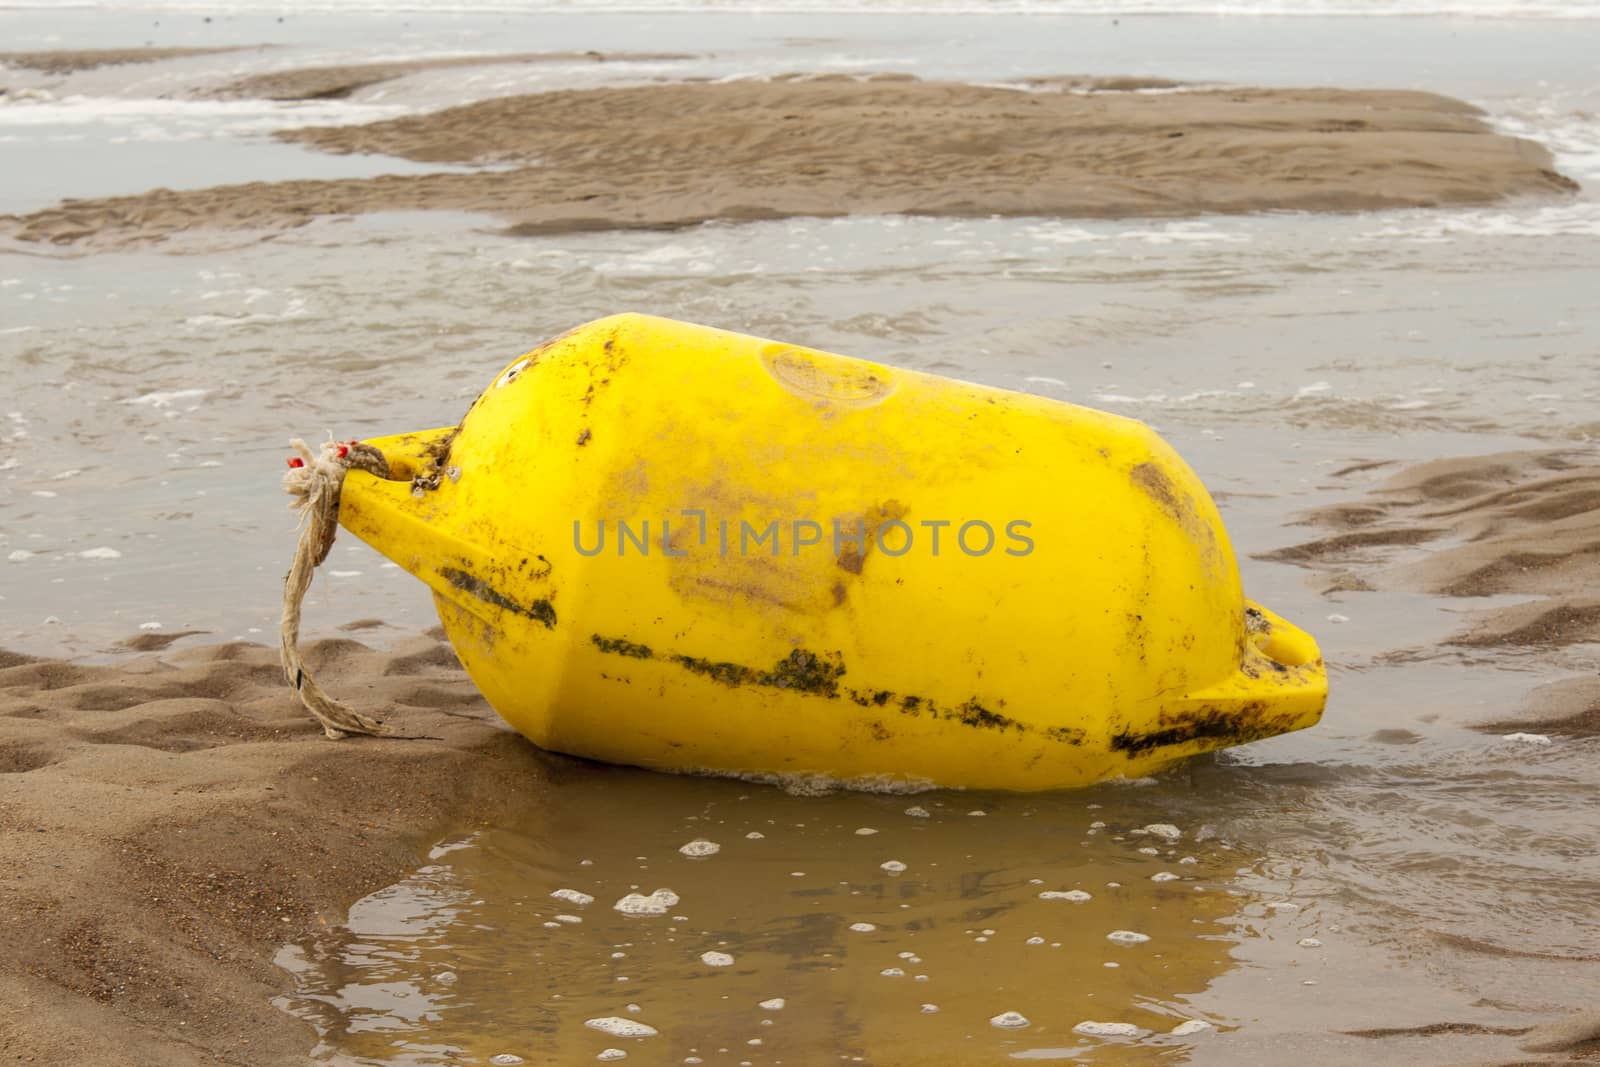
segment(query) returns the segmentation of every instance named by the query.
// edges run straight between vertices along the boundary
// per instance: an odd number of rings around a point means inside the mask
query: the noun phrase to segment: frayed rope
[[[315,454],[305,442],[297,438],[290,443],[298,455],[290,461],[282,486],[292,498],[290,508],[302,514],[296,555],[285,580],[283,613],[280,627],[281,659],[287,680],[311,715],[321,724],[328,739],[340,739],[352,734],[398,737],[386,724],[364,715],[327,695],[305,667],[298,648],[302,603],[316,569],[329,555],[337,531],[342,485],[348,469],[361,469],[387,480],[390,476],[387,460],[377,448],[357,442],[325,442]]]

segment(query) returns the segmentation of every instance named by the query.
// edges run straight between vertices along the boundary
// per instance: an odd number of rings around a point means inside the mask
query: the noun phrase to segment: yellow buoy
[[[459,427],[372,440],[389,459],[392,481],[356,469],[345,479],[340,523],[431,586],[442,623],[467,671],[500,716],[535,743],[556,751],[664,770],[822,777],[850,782],[1040,790],[1148,774],[1182,757],[1314,725],[1326,701],[1326,671],[1311,637],[1244,598],[1232,549],[1209,494],[1173,450],[1143,424],[1094,410],[660,318],[622,314],[583,326],[513,361],[476,400]]]

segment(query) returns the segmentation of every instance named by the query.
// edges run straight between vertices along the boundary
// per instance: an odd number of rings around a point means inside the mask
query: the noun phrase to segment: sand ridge
[[[314,1039],[309,1028],[271,1005],[290,980],[271,963],[278,946],[344,920],[349,902],[416,869],[439,828],[536,808],[550,768],[564,761],[538,752],[498,723],[439,637],[427,635],[382,653],[344,637],[308,644],[308,662],[345,696],[410,732],[438,740],[329,743],[282,680],[275,649],[242,643],[202,646],[90,667],[0,652],[0,937],[0,1048],[6,1061],[110,1065],[301,1064]]]
[[[280,230],[322,217],[390,210],[452,210],[496,215],[513,234],[684,227],[706,222],[867,213],[938,216],[1167,217],[1272,211],[1338,211],[1489,203],[1513,196],[1568,194],[1577,186],[1555,171],[1548,151],[1533,142],[1494,133],[1467,104],[1429,93],[1319,89],[1200,89],[1189,91],[1037,91],[913,80],[799,78],[558,91],[496,99],[373,124],[283,131],[280,138],[330,152],[379,154],[423,162],[494,166],[482,171],[248,184],[68,202],[30,215],[0,217],[0,231],[22,241],[101,248],[159,241],[195,228]]]
[[[1331,592],[1400,588],[1463,599],[1515,593],[1534,597],[1530,602],[1476,612],[1469,627],[1449,640],[1460,648],[1516,647],[1546,652],[1581,643],[1600,642],[1600,463],[1590,448],[1495,454],[1427,462],[1390,475],[1359,502],[1324,508],[1305,517],[1308,524],[1328,530],[1324,536],[1259,557],[1306,566],[1319,572]],[[1600,734],[1600,680],[1577,678],[1543,687],[1530,698],[1526,716],[1482,726],[1500,732],[1539,728],[1575,735]],[[1384,463],[1352,466],[1339,474],[1358,475],[1388,467]]]
[[[213,47],[151,47],[96,49],[76,49],[0,52],[0,66],[32,70],[53,75],[69,74],[111,66],[157,62],[249,50],[248,46],[217,46]]]
[[[582,52],[556,52],[452,56],[390,62],[300,68],[256,74],[235,81],[215,92],[219,96],[239,96],[285,101],[346,99],[359,90],[415,74],[438,70],[499,65],[517,66],[546,63],[667,62],[695,58],[686,53],[608,53],[593,50]]]

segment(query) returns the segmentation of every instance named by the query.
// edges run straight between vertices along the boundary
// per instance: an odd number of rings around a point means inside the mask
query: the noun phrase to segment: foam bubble
[[[1549,745],[1553,743],[1548,735],[1522,732],[1511,733],[1503,736],[1501,740],[1517,743],[1522,743],[1540,745]]]
[[[123,400],[124,404],[162,408],[169,407],[180,401],[197,399],[204,396],[207,391],[203,389],[183,389],[181,390],[155,391]]]
[[[907,869],[907,865],[900,861],[891,859],[880,864],[881,869],[887,872],[894,873],[899,873],[903,872]]]
[[[1297,941],[1297,946],[1308,948],[1320,948],[1323,944],[1322,940],[1312,937],[1306,937]]]
[[[1106,935],[1106,939],[1116,943],[1129,945],[1144,943],[1150,941],[1150,936],[1138,932],[1126,930],[1117,930]]]
[[[122,555],[121,551],[105,546],[95,548],[82,551],[78,553],[79,558],[95,560],[105,560],[120,559]]]
[[[523,1058],[514,1054],[506,1053],[490,1056],[489,1063],[498,1067],[512,1067],[525,1062]]]
[[[1156,823],[1158,824],[1149,824],[1143,827],[1144,832],[1170,842],[1179,840],[1182,836],[1182,832],[1177,826],[1170,824]]]
[[[1187,1036],[1204,1032],[1214,1029],[1214,1025],[1203,1020],[1192,1019],[1184,1022],[1173,1028],[1169,1033],[1179,1036]]]
[[[782,1010],[786,1005],[786,999],[779,997],[761,1001],[758,1006],[764,1010],[771,1011]]]
[[[862,933],[875,931],[877,928],[875,924],[868,922],[858,922],[850,925],[849,930]]]
[[[715,967],[724,967],[731,966],[735,961],[732,955],[718,951],[712,950],[701,953],[700,957],[701,961],[708,966]]]
[[[720,844],[704,839],[697,839],[689,842],[680,847],[678,851],[683,855],[693,858],[700,858],[707,857],[717,854],[720,850]]]
[[[1065,891],[1044,891],[1038,894],[1040,900],[1064,900],[1074,902],[1084,902],[1092,899],[1091,894],[1081,890],[1074,889]]]
[[[1088,1036],[1109,1037],[1136,1037],[1146,1033],[1143,1029],[1131,1023],[1115,1022],[1103,1022],[1087,1020],[1077,1024],[1073,1028],[1074,1032]]]
[[[938,1005],[930,1003],[925,1003],[920,1006],[920,1012],[924,1014],[933,1014],[937,1013],[941,1010]]]
[[[992,1026],[1002,1029],[1021,1029],[1029,1026],[1030,1022],[1024,1015],[1015,1011],[1007,1011],[992,1017],[989,1021]]]
[[[549,895],[553,898],[560,899],[581,906],[587,905],[593,902],[594,896],[572,889],[562,888],[554,891]]]
[[[637,893],[626,894],[613,905],[614,909],[626,915],[649,916],[664,915],[681,900],[671,889],[656,889],[648,897]]]
[[[855,830],[854,833],[859,836],[870,836],[875,835],[879,832],[875,828],[869,827],[860,827]]]
[[[924,808],[918,805],[906,808],[904,814],[911,817],[920,818],[926,818],[930,817],[930,813]]]
[[[1150,880],[1153,882],[1166,882],[1178,880],[1180,876],[1170,872],[1162,871],[1151,876]]]
[[[593,1018],[585,1021],[584,1026],[615,1037],[635,1037],[639,1038],[655,1036],[660,1032],[653,1027],[636,1020],[613,1016]]]
[[[597,1054],[596,1059],[600,1061],[612,1061],[621,1060],[627,1058],[627,1052],[623,1050],[614,1048],[608,1048]]]

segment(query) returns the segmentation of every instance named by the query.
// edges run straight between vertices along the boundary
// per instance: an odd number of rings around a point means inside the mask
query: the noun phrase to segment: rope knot
[[[327,695],[304,666],[298,650],[302,603],[316,567],[325,561],[336,536],[342,486],[348,470],[361,469],[385,479],[390,477],[389,465],[380,450],[358,441],[325,441],[315,453],[302,439],[290,441],[297,455],[289,459],[282,487],[291,497],[290,508],[301,513],[301,522],[296,554],[285,580],[284,610],[280,628],[280,653],[287,680],[296,690],[303,705],[319,721],[330,740],[356,734],[392,737],[392,731],[381,722],[366,716]]]

